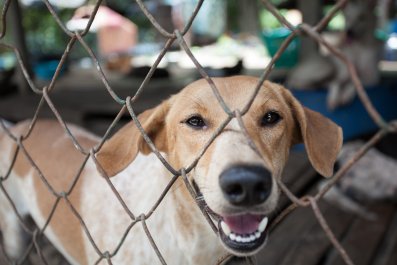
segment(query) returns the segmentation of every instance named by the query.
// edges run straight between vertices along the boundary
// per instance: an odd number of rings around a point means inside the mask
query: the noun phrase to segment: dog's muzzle
[[[272,177],[270,172],[262,166],[243,165],[245,166],[235,166],[226,170],[220,175],[219,182],[221,188],[225,199],[232,205],[241,208],[242,214],[227,216],[222,216],[219,220],[218,225],[220,237],[225,246],[238,255],[247,255],[255,252],[264,245],[267,237],[267,231],[268,217],[264,215],[250,212],[251,209],[262,204],[267,200],[271,193],[272,187]]]

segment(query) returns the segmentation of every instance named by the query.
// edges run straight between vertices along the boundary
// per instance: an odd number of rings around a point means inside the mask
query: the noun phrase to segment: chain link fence
[[[242,110],[229,109],[211,78],[200,64],[200,58],[195,58],[189,46],[184,39],[202,5],[205,0],[199,0],[190,18],[182,30],[176,30],[170,33],[160,25],[146,7],[142,0],[135,1],[156,30],[166,39],[164,46],[145,78],[140,85],[135,94],[124,98],[119,97],[109,83],[100,63],[93,51],[84,39],[89,30],[102,1],[97,0],[85,30],[78,32],[72,32],[67,29],[48,0],[42,0],[60,28],[69,36],[69,40],[49,85],[42,88],[37,87],[28,72],[17,48],[4,42],[7,21],[6,16],[10,6],[11,0],[6,0],[3,5],[1,17],[2,25],[0,36],[1,46],[14,52],[21,70],[31,90],[41,98],[31,121],[29,129],[25,134],[19,137],[13,135],[1,119],[0,124],[5,133],[17,146],[12,162],[5,175],[0,176],[0,188],[18,216],[21,225],[25,231],[33,237],[17,264],[22,264],[32,250],[37,252],[43,264],[49,264],[42,252],[39,242],[52,218],[60,201],[63,200],[78,220],[87,237],[96,251],[98,258],[95,264],[105,260],[108,264],[112,264],[112,259],[117,253],[130,230],[126,230],[116,249],[112,251],[103,251],[98,247],[80,214],[69,200],[69,196],[73,190],[87,161],[91,159],[100,167],[94,155],[101,149],[103,144],[123,115],[128,112],[153,152],[173,176],[168,185],[159,196],[157,201],[148,212],[135,216],[130,210],[104,171],[100,169],[100,173],[107,182],[111,189],[130,218],[131,222],[130,227],[141,224],[159,260],[162,264],[166,263],[146,223],[178,178],[182,178],[190,194],[194,198],[213,231],[217,235],[218,231],[186,175],[194,168],[207,149],[230,121],[234,118],[238,120],[243,132],[246,131],[241,117],[246,114],[263,83],[268,77],[275,63],[295,37],[301,35],[307,36],[326,47],[332,55],[338,58],[346,65],[359,97],[373,121],[378,125],[379,130],[344,166],[340,168],[326,185],[315,195],[298,198],[285,186],[282,180],[278,180],[278,185],[293,203],[272,221],[270,227],[271,231],[290,213],[300,207],[311,207],[319,223],[330,240],[342,257],[346,264],[353,264],[348,254],[337,240],[318,207],[318,202],[331,187],[372,147],[386,135],[397,132],[397,121],[386,122],[372,104],[361,83],[354,66],[342,52],[327,42],[320,34],[337,12],[346,4],[347,0],[338,1],[327,15],[323,17],[319,23],[313,26],[304,23],[296,27],[292,26],[279,12],[271,2],[266,0],[261,1],[264,6],[286,27],[292,31],[291,35],[284,41],[260,77],[253,94]],[[228,116],[202,149],[199,155],[188,168],[173,168],[161,154],[143,129],[134,111],[133,104],[141,95],[159,64],[174,42],[178,43],[180,47],[190,58],[203,78],[207,81],[220,105]],[[51,100],[50,95],[56,87],[56,83],[61,70],[72,48],[76,43],[80,43],[96,66],[98,76],[100,77],[110,97],[121,106],[119,112],[111,124],[98,145],[88,150],[83,148],[69,129],[67,124]],[[69,190],[58,192],[52,187],[24,147],[24,141],[28,139],[44,103],[48,105],[51,109],[59,123],[76,148],[85,158]],[[9,178],[19,152],[26,157],[37,172],[41,180],[56,199],[51,212],[43,227],[32,229],[27,226],[23,219],[18,213],[15,205],[2,183]],[[231,256],[221,259],[220,264]],[[253,263],[251,259],[247,259],[247,263]]]

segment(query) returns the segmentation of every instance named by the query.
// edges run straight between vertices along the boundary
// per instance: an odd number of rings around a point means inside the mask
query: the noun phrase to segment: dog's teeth
[[[231,233],[231,231],[228,225],[223,221],[221,221],[221,224],[220,224],[223,231],[226,236],[230,235]]]
[[[257,239],[261,236],[261,232],[257,231],[256,233],[255,231],[255,238]]]
[[[235,234],[232,232],[227,236],[232,240],[236,242],[243,243],[247,243],[255,241],[256,239],[260,237],[260,232],[257,231],[255,234],[247,235],[241,235]]]
[[[262,221],[260,223],[258,227],[258,231],[261,232],[265,231],[266,228],[268,223],[268,218],[266,217],[264,217]]]

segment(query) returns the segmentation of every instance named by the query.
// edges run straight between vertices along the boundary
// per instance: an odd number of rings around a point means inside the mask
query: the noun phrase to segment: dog
[[[342,10],[345,18],[345,29],[343,33],[336,42],[335,45],[341,52],[354,66],[358,76],[363,85],[367,87],[372,87],[376,85],[380,82],[380,72],[378,68],[378,63],[382,56],[382,43],[375,36],[375,32],[377,25],[377,18],[374,11],[377,4],[377,0],[350,0]],[[325,56],[319,53],[314,53],[302,59],[302,62],[289,74],[286,82],[288,86],[301,90],[306,89],[315,89],[324,87],[328,88],[327,101],[328,110],[334,110],[339,107],[347,105],[352,102],[356,94],[356,90],[347,67],[345,63],[335,56],[331,54]]]
[[[239,256],[248,256],[256,253],[264,246],[268,236],[267,226],[269,214],[275,209],[279,196],[277,181],[281,175],[292,145],[303,142],[312,165],[322,175],[327,177],[333,175],[333,166],[342,144],[342,129],[320,114],[302,106],[289,91],[280,85],[265,80],[247,113],[242,117],[246,130],[242,129],[234,117],[209,146],[195,167],[187,176],[197,189],[212,219],[217,224],[218,234],[213,231],[180,177],[145,223],[165,261],[171,264],[214,264],[229,253]],[[125,203],[137,219],[141,214],[148,214],[173,176],[152,152],[134,122],[130,122],[108,139],[95,155],[97,163],[90,157],[86,162],[77,182],[72,184],[86,158],[75,147],[60,125],[56,121],[38,120],[27,140],[22,142],[28,154],[56,192],[67,192],[73,184],[75,186],[67,198],[80,215],[99,251],[112,253],[117,250],[111,261],[115,264],[156,264],[158,259],[140,223],[130,226],[134,221],[126,212],[99,171],[105,172]],[[138,116],[140,123],[159,151],[175,169],[186,168],[195,160],[211,137],[227,116],[219,104],[206,80],[202,79],[194,82],[156,107],[146,111]],[[3,183],[21,216],[31,215],[39,227],[43,227],[56,199],[23,152],[19,152],[10,176]],[[100,258],[78,219],[64,199],[61,199],[44,233],[71,264],[93,264]],[[255,89],[259,79],[246,76],[235,76],[224,78],[212,78],[225,102],[231,110],[243,109]],[[6,251],[10,258],[18,258],[22,250],[22,232],[16,216],[4,194],[0,193],[0,223]],[[17,144],[4,133],[0,133],[1,158],[0,163],[1,176],[5,175],[11,163]],[[67,126],[81,145],[88,150],[99,143],[99,138],[73,125]],[[24,121],[9,129],[16,138],[22,135],[29,129],[29,121]]]

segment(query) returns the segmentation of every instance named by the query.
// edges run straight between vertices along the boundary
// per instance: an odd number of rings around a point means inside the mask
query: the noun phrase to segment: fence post
[[[22,18],[20,6],[18,1],[11,1],[9,12],[8,14],[10,22],[11,32],[13,39],[14,46],[18,49],[22,58],[24,64],[27,70],[29,75],[33,78],[33,73],[30,61],[29,60],[29,54],[26,45],[25,36],[25,32],[22,23]],[[19,93],[26,94],[31,90],[24,76],[20,67],[17,72],[16,77]]]
[[[322,16],[322,1],[314,0],[298,0],[298,9],[302,12],[302,16],[303,22],[308,24],[312,26],[318,23]],[[301,39],[301,46],[299,55],[300,59],[307,58],[310,54],[317,53],[318,45],[314,40],[308,37],[303,36]]]
[[[259,7],[257,1],[237,1],[237,4],[239,12],[238,22],[239,24],[239,28],[242,32],[254,34],[256,37],[260,31],[261,30],[259,20],[259,11],[258,13]]]

